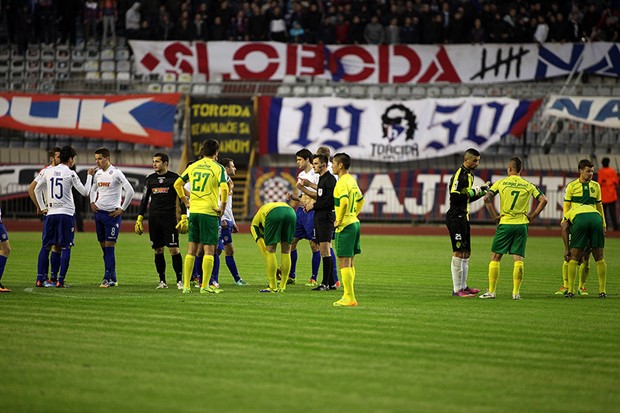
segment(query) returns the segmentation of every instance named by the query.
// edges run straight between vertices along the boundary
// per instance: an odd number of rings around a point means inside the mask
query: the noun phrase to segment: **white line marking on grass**
[[[114,296],[96,296],[74,295],[64,294],[55,292],[47,294],[47,293],[35,291],[33,288],[29,287],[24,289],[24,292],[31,294],[44,296],[55,297],[71,298],[86,299],[96,300],[105,299],[110,299]],[[119,297],[144,298],[147,296],[141,295],[137,295],[125,294],[122,296],[116,296]]]

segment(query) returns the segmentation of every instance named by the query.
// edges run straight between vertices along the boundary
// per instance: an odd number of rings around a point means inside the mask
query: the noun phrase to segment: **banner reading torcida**
[[[104,95],[57,95],[0,93],[0,127],[40,133],[77,136],[88,138],[98,138],[164,147],[173,147],[174,116],[181,94],[133,95],[112,96]]]

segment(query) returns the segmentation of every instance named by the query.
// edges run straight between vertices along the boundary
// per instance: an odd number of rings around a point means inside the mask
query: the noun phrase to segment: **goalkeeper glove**
[[[177,231],[182,234],[186,234],[188,231],[188,220],[187,215],[183,214],[180,220],[176,226]]]
[[[138,235],[139,235],[143,234],[144,230],[143,225],[143,217],[142,215],[138,215],[135,225],[134,232]]]

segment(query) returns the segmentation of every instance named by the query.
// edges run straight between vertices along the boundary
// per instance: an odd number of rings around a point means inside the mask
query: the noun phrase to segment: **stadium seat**
[[[105,71],[101,73],[101,79],[102,81],[106,81],[108,82],[116,80],[116,73],[114,72],[109,71]]]
[[[176,88],[176,84],[170,83],[165,83],[164,85],[163,83],[162,90],[160,90],[164,93],[174,93],[177,91]]]
[[[176,74],[172,73],[167,73],[163,74],[162,78],[161,78],[163,82],[171,83],[176,82],[177,78]]]
[[[157,83],[150,83],[147,87],[147,91],[150,93],[159,93],[162,91],[162,87],[161,84]]]
[[[291,93],[291,86],[283,84],[281,84],[278,88],[276,92],[277,95],[280,96],[289,96]]]
[[[115,52],[115,59],[118,61],[124,61],[129,59],[130,55],[128,50],[124,48],[120,49],[116,49]]]
[[[193,84],[192,87],[191,93],[195,95],[205,95],[207,91],[207,88],[205,84]]]
[[[114,50],[109,48],[104,48],[106,49],[101,50],[100,55],[100,60],[105,61],[110,60],[114,60],[115,54]]]
[[[222,91],[222,86],[219,84],[208,84],[207,87],[206,94],[209,95],[220,95]]]
[[[99,71],[90,71],[86,73],[86,77],[85,77],[87,81],[98,81],[101,79],[101,75]]]
[[[116,65],[115,61],[109,60],[107,61],[102,61],[100,65],[100,70],[103,72],[114,72],[116,69]]]
[[[177,87],[177,92],[185,94],[187,94],[191,93],[191,84],[187,83],[183,83],[185,84],[179,84]]]
[[[296,97],[301,97],[306,96],[306,87],[307,86],[298,84],[298,85],[293,86],[292,90],[292,94]]]
[[[192,79],[192,75],[188,73],[181,73],[178,78],[178,82],[183,83],[191,83]]]

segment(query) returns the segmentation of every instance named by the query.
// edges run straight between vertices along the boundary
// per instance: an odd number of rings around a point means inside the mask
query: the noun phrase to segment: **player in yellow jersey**
[[[269,287],[258,291],[262,293],[285,292],[291,266],[291,259],[290,255],[291,247],[294,237],[296,225],[296,214],[294,209],[287,204],[282,202],[274,202],[265,204],[258,210],[253,219],[250,227],[251,233],[266,261],[267,274]],[[280,269],[282,276],[278,287],[276,277],[278,270],[276,254],[276,249],[279,242],[281,250],[281,264]]]
[[[579,178],[572,181],[566,186],[564,199],[563,210],[565,216],[571,208],[581,205],[590,205],[596,208],[603,217],[603,226],[605,231],[606,224],[603,211],[601,190],[600,186],[597,182],[592,180],[594,172],[593,163],[587,159],[581,159],[578,164]],[[586,246],[579,258],[579,287],[576,292],[580,295],[588,295],[586,291],[585,284],[589,274],[589,267],[590,249]],[[555,293],[559,295],[568,293],[568,270],[569,260],[565,257],[562,268],[563,286]]]
[[[222,291],[209,286],[209,278],[213,268],[215,250],[219,240],[220,226],[220,217],[225,211],[228,198],[228,186],[224,167],[216,161],[219,150],[219,144],[217,140],[209,139],[204,141],[202,150],[203,158],[191,164],[187,168],[174,183],[174,187],[179,197],[191,211],[188,228],[188,253],[185,257],[183,279],[183,293],[191,293],[190,280],[199,244],[203,244],[204,255],[202,267],[203,271],[202,285],[200,289],[200,293],[216,293]],[[190,198],[188,202],[183,187],[188,180],[190,184]]]
[[[520,289],[524,271],[523,263],[528,233],[528,225],[540,214],[547,204],[547,198],[538,188],[520,176],[522,165],[521,159],[517,157],[512,157],[509,162],[507,168],[507,177],[494,183],[484,198],[485,205],[493,220],[499,223],[492,244],[492,253],[489,265],[489,286],[488,291],[479,297],[483,299],[494,299],[496,295],[496,287],[500,272],[500,262],[503,254],[512,254],[514,258],[513,275],[513,286],[512,299],[521,300]],[[494,196],[500,194],[500,213],[498,214],[493,203]],[[533,212],[529,214],[531,197],[538,199],[538,205]]]
[[[604,221],[603,217],[597,209],[591,205],[583,204],[570,209],[565,215],[561,225],[562,229],[562,237],[565,247],[565,257],[569,260],[568,271],[568,293],[565,295],[568,299],[574,297],[575,291],[575,287],[574,282],[577,275],[577,270],[579,257],[583,254],[585,248],[590,247],[596,263],[597,274],[599,281],[599,298],[606,298],[606,286],[607,266],[603,256],[604,246]]]
[[[355,255],[361,253],[360,232],[360,223],[357,217],[364,205],[364,198],[355,179],[348,173],[351,163],[351,157],[345,153],[336,153],[332,161],[332,169],[334,174],[338,176],[338,180],[334,189],[335,220],[334,225],[336,234],[334,244],[339,265],[344,292],[341,299],[333,303],[334,306],[354,307],[358,305],[354,291],[355,271],[354,260]]]

